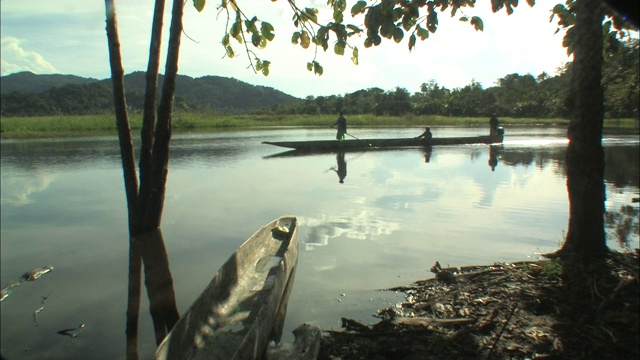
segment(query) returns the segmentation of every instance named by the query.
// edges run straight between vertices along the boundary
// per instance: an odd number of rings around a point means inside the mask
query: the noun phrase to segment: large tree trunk
[[[603,40],[602,33],[602,25],[604,10],[602,0],[576,0],[576,14],[573,73],[572,86],[576,101],[574,112],[568,131],[569,144],[566,157],[567,165],[567,186],[570,206],[568,231],[565,242],[559,253],[562,257],[577,257],[583,260],[601,258],[607,254],[607,248],[604,227],[604,206],[605,196],[604,173],[604,153],[602,145],[603,121],[603,90],[601,84]]]

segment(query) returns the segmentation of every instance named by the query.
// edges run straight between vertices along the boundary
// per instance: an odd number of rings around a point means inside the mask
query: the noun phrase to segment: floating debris
[[[58,334],[71,337],[71,338],[75,338],[78,337],[77,330],[80,330],[84,328],[85,326],[85,324],[81,323],[76,330],[76,328],[70,328],[57,331],[57,335]]]
[[[40,302],[44,305],[47,300],[53,292],[52,290],[45,298],[45,296],[41,296],[42,300],[42,302]]]
[[[7,298],[10,294],[13,288],[17,287],[17,286],[21,285],[21,282],[13,281],[12,281],[0,291],[0,301],[2,301]]]
[[[12,291],[12,289],[20,285],[25,281],[35,281],[43,275],[53,270],[55,268],[51,265],[46,265],[48,266],[33,269],[24,273],[21,277],[19,281],[12,280],[11,282],[0,291],[0,301],[2,301],[8,297]],[[43,297],[45,302],[46,298]]]
[[[36,326],[40,326],[39,325],[37,317],[39,313],[43,310],[44,310],[44,306],[39,307],[41,308],[36,309],[33,313],[34,317],[34,321],[36,325]]]
[[[24,273],[22,277],[25,280],[30,281],[34,281],[41,277],[43,275],[53,270],[55,268],[51,265],[47,265],[47,266],[39,268],[36,268]]]
[[[54,291],[52,291],[46,296],[41,296],[42,300],[41,302],[42,306],[34,311],[33,316],[34,314],[34,320],[36,324],[36,326],[40,326],[39,325],[37,318],[37,316],[43,309],[44,311],[44,305],[47,300],[52,293]]]
[[[76,329],[74,328],[68,328],[70,329],[65,329],[58,331],[57,330],[57,334],[68,336],[72,338],[76,338],[78,336],[76,332],[75,333]]]

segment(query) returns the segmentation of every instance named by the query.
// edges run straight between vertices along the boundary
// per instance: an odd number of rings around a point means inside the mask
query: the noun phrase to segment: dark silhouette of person
[[[431,145],[427,145],[423,148],[424,152],[425,163],[429,163],[431,158],[432,149]]]
[[[494,136],[498,134],[499,121],[496,116],[496,113],[493,113],[492,116],[489,121],[490,127],[490,136]]]
[[[432,140],[433,136],[431,132],[429,127],[427,127],[426,126],[425,131],[419,136],[415,138],[422,138],[424,139],[425,143],[430,144]]]
[[[495,171],[496,166],[498,165],[498,161],[499,149],[497,146],[490,146],[490,150],[488,163],[491,168],[491,171]]]
[[[344,140],[345,135],[347,131],[347,122],[343,112],[342,111],[339,113],[339,117],[337,120],[332,126],[332,127],[336,127],[337,125],[337,132],[336,139],[339,140]]]
[[[339,183],[344,183],[344,179],[346,178],[347,174],[347,165],[345,159],[345,154],[344,152],[340,152],[336,155],[337,163],[337,170],[333,170],[338,174],[339,179]]]

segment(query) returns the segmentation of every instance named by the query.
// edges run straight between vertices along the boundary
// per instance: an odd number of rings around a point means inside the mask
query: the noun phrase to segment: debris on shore
[[[609,275],[606,279],[594,278],[590,294],[571,293],[576,289],[564,281],[558,259],[453,268],[442,268],[438,262],[430,269],[437,277],[405,286],[388,289],[405,293],[405,302],[378,311],[379,323],[369,325],[343,318],[343,331],[324,331],[319,359],[557,359],[581,359],[585,358],[616,359],[639,358],[639,334],[638,253],[620,253],[612,252],[607,261]]]

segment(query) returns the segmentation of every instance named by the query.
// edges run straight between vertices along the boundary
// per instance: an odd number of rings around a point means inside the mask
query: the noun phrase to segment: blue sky
[[[295,29],[291,21],[291,11],[285,0],[240,0],[239,4],[247,14],[269,22],[275,27],[276,40],[258,53],[261,58],[271,61],[271,71],[268,77],[252,72],[242,46],[233,45],[238,57],[227,59],[221,44],[226,17],[216,9],[217,2],[209,1],[203,12],[199,13],[193,8],[191,0],[186,0],[184,34],[180,53],[179,74],[195,77],[212,75],[235,78],[250,84],[268,86],[298,97],[340,95],[374,87],[389,91],[401,86],[411,93],[419,92],[421,84],[433,80],[450,89],[466,86],[474,79],[486,87],[494,86],[497,80],[511,73],[538,75],[543,72],[553,75],[560,66],[571,60],[562,46],[563,31],[555,34],[557,25],[549,22],[551,8],[560,1],[537,1],[533,9],[522,0],[513,15],[508,16],[504,10],[496,14],[492,13],[489,0],[478,0],[476,7],[463,10],[467,16],[480,16],[484,22],[484,32],[477,32],[467,23],[459,22],[460,12],[452,19],[448,11],[439,15],[439,28],[429,39],[417,42],[417,48],[410,53],[407,48],[408,35],[400,45],[388,40],[380,46],[367,49],[362,45],[364,38],[351,40],[359,49],[360,65],[353,65],[348,54],[336,56],[331,49],[325,53],[320,49],[316,59],[324,66],[324,74],[320,77],[306,70],[306,63],[315,56],[312,47],[306,50],[290,43],[291,35]],[[1,0],[1,68],[2,76],[21,71],[29,71],[39,74],[68,74],[103,79],[110,77],[105,28],[104,1],[50,0]],[[146,70],[153,2],[132,0],[116,1],[116,5],[125,73]],[[297,0],[298,6],[326,7],[326,0]],[[363,16],[353,19],[347,15],[346,23],[363,24]],[[168,32],[170,5],[168,1],[164,27]],[[321,10],[320,19],[330,20],[331,13]],[[348,0],[348,9],[356,0]],[[165,34],[163,45],[169,40]]]

